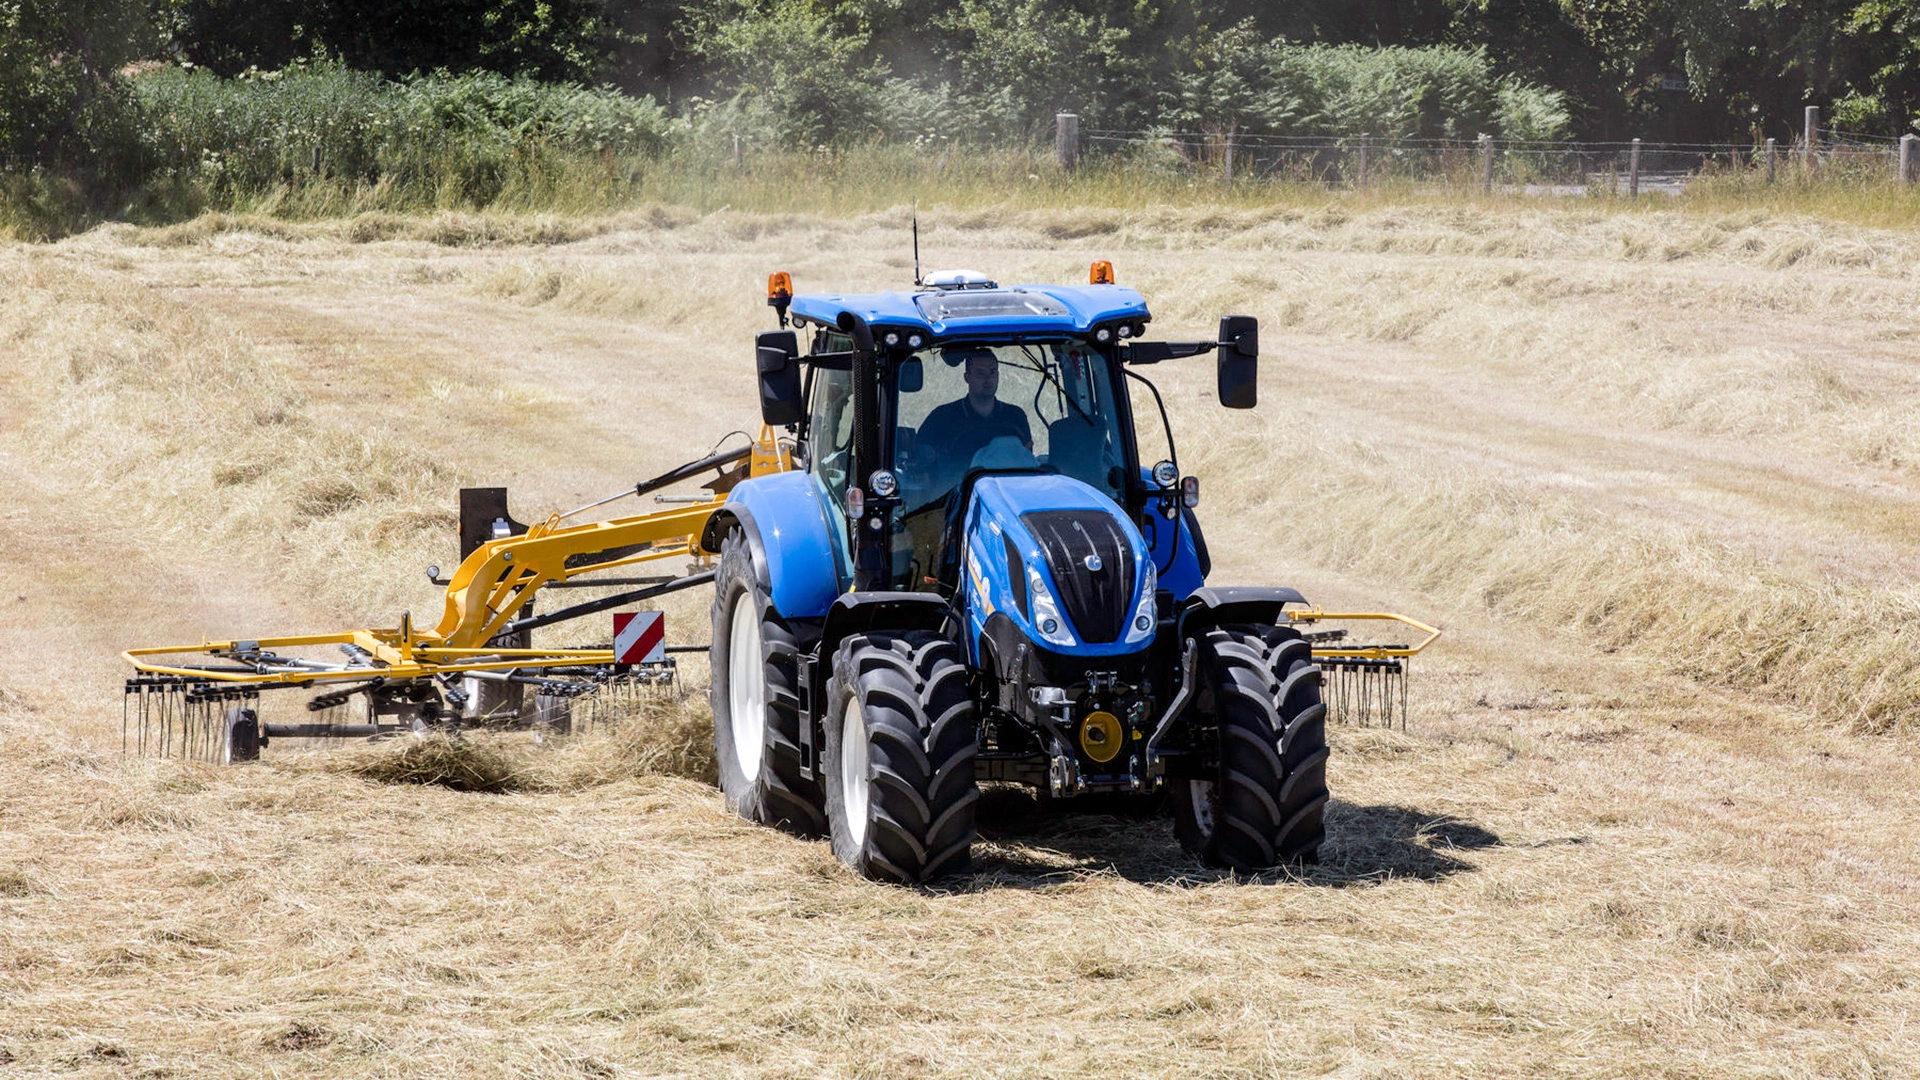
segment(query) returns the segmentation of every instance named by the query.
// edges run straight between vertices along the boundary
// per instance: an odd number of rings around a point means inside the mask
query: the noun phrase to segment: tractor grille
[[[1022,516],[1022,521],[1037,539],[1067,614],[1083,640],[1090,644],[1105,644],[1117,640],[1129,617],[1135,571],[1131,546],[1120,522],[1111,514],[1096,510],[1037,511]],[[1097,556],[1098,570],[1088,569],[1087,556]]]

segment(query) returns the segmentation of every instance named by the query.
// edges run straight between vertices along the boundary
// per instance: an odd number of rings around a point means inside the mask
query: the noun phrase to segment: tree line
[[[1906,133],[1920,109],[1920,6],[1905,0],[1175,0],[568,0],[14,0],[0,5],[0,153],[45,159],[127,144],[142,126],[134,84],[142,71],[161,67],[230,77],[316,63],[404,82],[411,77],[486,73],[519,83],[570,83],[650,97],[666,114],[792,148],[876,138],[1011,141],[1045,138],[1056,110],[1077,111],[1088,129],[1427,134],[1706,141],[1791,137],[1803,105],[1823,105],[1832,127],[1878,135]]]

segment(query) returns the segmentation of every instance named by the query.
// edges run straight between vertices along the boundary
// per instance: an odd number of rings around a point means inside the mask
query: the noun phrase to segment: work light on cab
[[[767,291],[768,305],[776,309],[781,327],[787,327],[787,312],[794,294],[791,275],[784,271],[775,271],[769,275]]]

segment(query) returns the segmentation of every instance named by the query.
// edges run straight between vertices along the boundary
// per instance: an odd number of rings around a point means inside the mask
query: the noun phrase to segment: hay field
[[[120,756],[120,647],[379,623],[439,608],[422,568],[452,562],[455,487],[503,482],[521,518],[586,502],[688,458],[753,419],[747,335],[770,322],[759,291],[767,270],[790,269],[802,289],[894,287],[908,280],[907,211],[836,219],[663,209],[611,219],[364,218],[318,225],[212,218],[165,230],[106,228],[53,245],[0,248],[0,529],[11,572],[0,611],[0,1073],[25,1076],[1297,1076],[1891,1077],[1920,1075],[1920,765],[1920,509],[1920,238],[1767,213],[1339,204],[1303,208],[922,213],[927,263],[992,270],[1002,280],[1077,280],[1096,256],[1149,295],[1165,337],[1205,336],[1221,312],[1256,313],[1264,325],[1262,407],[1242,415],[1212,405],[1208,362],[1159,368],[1186,468],[1199,473],[1218,582],[1292,583],[1323,604],[1404,609],[1449,630],[1416,670],[1411,731],[1335,729],[1326,864],[1304,875],[1228,881],[1181,858],[1167,824],[1082,814],[1040,818],[1018,797],[987,802],[977,874],[930,893],[869,885],[839,870],[825,846],[737,823],[703,777],[698,700],[565,748],[485,747],[511,795],[380,783],[390,750],[294,755],[231,771]],[[704,642],[699,601],[670,606],[674,637]]]

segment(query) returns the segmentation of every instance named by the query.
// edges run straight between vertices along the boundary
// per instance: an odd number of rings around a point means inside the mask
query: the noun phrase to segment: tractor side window
[[[808,469],[818,490],[829,506],[828,521],[836,525],[844,521],[844,511],[852,454],[852,373],[844,370],[815,369],[808,432]],[[852,569],[845,528],[830,527],[829,532],[843,583],[851,579]]]
[[[1137,457],[1143,471],[1151,468],[1156,462],[1172,459],[1172,448],[1167,427],[1163,422],[1160,402],[1151,388],[1142,379],[1128,378],[1127,383],[1134,422]]]
[[[852,425],[851,376],[849,371],[814,368],[807,434],[809,469],[831,493],[835,501],[843,501],[851,463]],[[853,346],[846,334],[822,329],[814,335],[811,351],[815,354],[847,351]]]
[[[844,499],[851,462],[852,432],[852,414],[851,375],[849,371],[817,370],[814,377],[812,405],[808,429],[810,469],[838,502]]]

